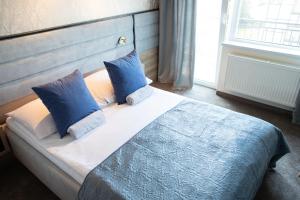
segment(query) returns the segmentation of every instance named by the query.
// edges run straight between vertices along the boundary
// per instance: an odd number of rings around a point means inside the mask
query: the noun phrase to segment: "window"
[[[231,27],[229,35],[229,39],[236,41],[240,41],[245,42],[291,48],[300,48],[300,0],[235,0],[234,2],[231,23]]]

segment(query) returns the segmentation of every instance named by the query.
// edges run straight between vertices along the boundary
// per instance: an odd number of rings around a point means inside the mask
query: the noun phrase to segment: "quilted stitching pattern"
[[[193,101],[184,101],[177,106],[161,116],[142,130],[137,135],[89,173],[78,195],[79,199],[224,199],[252,199],[260,185],[265,172],[272,157],[277,153],[280,157],[289,151],[287,146],[278,129],[272,125],[262,120],[212,105]]]

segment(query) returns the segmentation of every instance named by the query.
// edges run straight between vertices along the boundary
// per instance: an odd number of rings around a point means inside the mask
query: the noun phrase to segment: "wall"
[[[0,37],[3,36],[18,34],[22,33],[70,24],[114,16],[130,13],[139,12],[158,8],[158,0],[0,0]]]

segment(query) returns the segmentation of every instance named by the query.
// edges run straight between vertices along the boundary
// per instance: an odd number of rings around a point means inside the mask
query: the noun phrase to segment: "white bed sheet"
[[[95,167],[145,127],[158,117],[175,106],[184,99],[184,97],[158,89],[154,88],[153,95],[137,105],[131,106],[125,104],[121,105],[114,104],[103,109],[106,120],[105,124],[93,130],[86,135],[76,140],[75,140],[69,135],[61,139],[60,139],[58,134],[54,134],[46,138],[39,140],[30,134],[26,128],[11,118],[7,118],[7,124],[10,129],[54,163],[81,184],[82,184],[87,174]]]

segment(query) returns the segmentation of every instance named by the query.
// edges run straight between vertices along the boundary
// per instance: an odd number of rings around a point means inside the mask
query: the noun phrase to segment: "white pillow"
[[[106,69],[103,69],[88,76],[84,79],[89,90],[96,101],[102,108],[112,103],[116,102],[114,91],[109,75]],[[147,83],[147,84],[151,84],[152,80],[146,77]]]
[[[146,77],[147,85],[149,85],[153,82],[150,78]]]
[[[36,99],[11,112],[6,114],[8,116],[14,118],[17,122],[21,124],[30,131],[33,135],[39,139],[42,139],[56,132],[57,132],[57,130],[55,124],[51,115],[40,99]]]
[[[108,73],[106,69],[104,69],[99,71],[88,76],[84,79],[89,90],[96,101],[96,102],[100,104],[100,107],[104,107],[116,101],[115,100],[114,90],[109,77]]]

